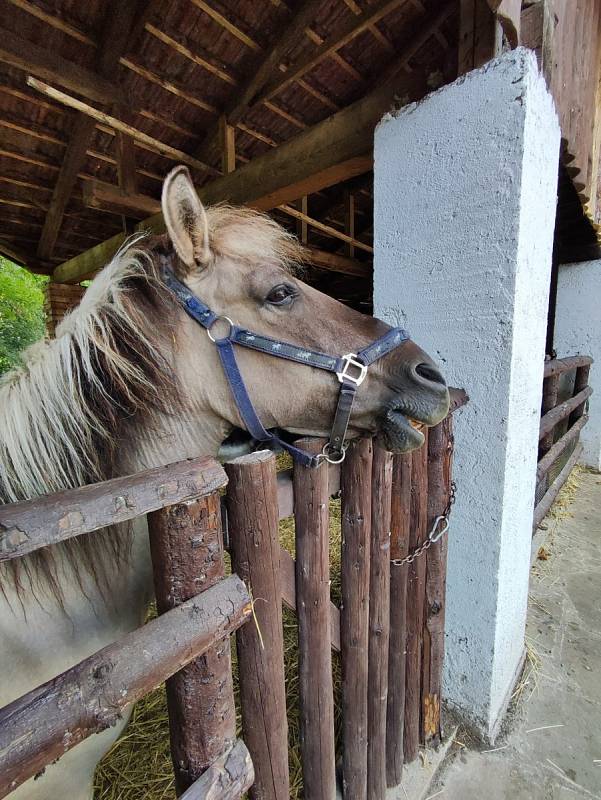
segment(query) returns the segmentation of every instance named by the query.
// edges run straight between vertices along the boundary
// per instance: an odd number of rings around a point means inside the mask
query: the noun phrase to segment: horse
[[[79,306],[62,321],[53,340],[41,341],[25,352],[24,365],[6,376],[0,387],[0,500],[6,504],[206,454],[215,455],[233,430],[246,428],[210,332],[195,322],[166,280],[164,270],[217,313],[267,338],[326,353],[356,353],[391,330],[383,321],[361,314],[301,281],[306,255],[296,238],[266,215],[247,208],[202,205],[186,167],[177,167],[165,178],[162,191],[162,208],[167,232],[157,237],[146,233],[128,242],[91,282]],[[141,625],[153,593],[146,522],[138,519],[132,527],[117,527],[70,540],[4,564],[0,572],[0,636],[1,707]],[[444,379],[431,358],[409,339],[372,364],[356,394],[347,437],[377,435],[391,452],[407,452],[424,442],[422,427],[436,424],[448,413],[449,397]],[[328,436],[337,404],[339,384],[330,372],[292,360],[273,359],[253,348],[239,348],[238,365],[256,413],[266,429],[280,429],[299,436]],[[14,791],[14,800],[91,800],[95,767],[128,723],[126,714],[116,727],[89,738]]]

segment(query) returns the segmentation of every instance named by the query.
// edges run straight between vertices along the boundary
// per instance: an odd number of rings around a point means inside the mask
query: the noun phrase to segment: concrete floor
[[[536,560],[532,570],[527,638],[529,655],[521,686],[522,690],[507,720],[506,733],[497,740],[494,750],[464,748],[455,744],[426,796],[447,800],[573,800],[577,798],[601,798],[601,475],[583,472],[577,478],[574,499],[563,518],[545,520],[547,560]],[[462,740],[461,730],[456,738]]]

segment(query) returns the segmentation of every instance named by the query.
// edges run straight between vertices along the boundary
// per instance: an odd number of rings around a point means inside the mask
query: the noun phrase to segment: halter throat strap
[[[341,356],[334,356],[268,337],[239,327],[226,316],[215,313],[182,282],[176,276],[164,261],[162,267],[162,276],[166,285],[174,294],[188,315],[204,328],[217,349],[225,375],[244,425],[251,436],[260,442],[278,444],[292,456],[293,460],[305,466],[315,467],[324,460],[333,463],[342,463],[346,451],[345,440],[357,390],[366,377],[369,366],[408,340],[410,335],[402,328],[394,328],[360,351]],[[241,346],[257,351],[336,374],[340,387],[340,393],[329,439],[320,455],[313,455],[298,448],[265,429],[258,416],[250,398],[236,360],[233,345]],[[214,337],[214,327],[216,323],[228,325],[227,333],[219,338]]]

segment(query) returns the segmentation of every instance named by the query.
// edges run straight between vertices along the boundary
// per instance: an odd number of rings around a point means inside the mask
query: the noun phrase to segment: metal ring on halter
[[[339,452],[339,458],[334,458],[329,455],[331,444],[329,441],[324,446],[321,453],[317,457],[318,461],[322,460],[326,460],[329,464],[339,464],[344,461],[348,445],[342,445],[342,446]]]
[[[224,315],[219,315],[214,319],[209,328],[206,329],[209,339],[214,343],[230,337],[234,327],[233,321],[228,317]],[[226,336],[222,336],[217,340],[212,336],[211,331],[214,325],[221,321],[226,321],[229,325],[229,329]]]

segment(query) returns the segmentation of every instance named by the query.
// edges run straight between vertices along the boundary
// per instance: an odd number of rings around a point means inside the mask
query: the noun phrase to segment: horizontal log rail
[[[0,506],[0,561],[21,557],[40,548],[109,526],[127,521],[152,511],[177,503],[207,495],[227,484],[227,477],[221,465],[211,457],[204,456],[99,483],[55,493],[23,502]]]
[[[582,451],[582,445],[578,444],[560,472],[535,508],[533,522],[533,530],[535,531],[545,517],[577,462]]]
[[[584,415],[551,447],[539,461],[537,467],[537,480],[541,480],[546,475],[553,464],[569,446],[573,442],[578,438],[581,431],[584,426],[588,421],[588,416]]]
[[[219,756],[208,768],[184,793],[180,795],[179,800],[238,800],[254,782],[254,771],[253,764],[246,746],[242,740],[238,739],[234,744]]]
[[[587,386],[572,398],[561,403],[546,413],[542,418],[539,433],[539,439],[541,439],[553,430],[557,424],[567,417],[587,400],[592,395],[593,391],[591,387]]]
[[[593,363],[593,357],[582,355],[546,361],[544,367],[544,376],[545,378],[571,371],[580,367],[589,366]]]
[[[201,594],[160,616],[141,628],[99,651],[70,669],[8,705],[0,711],[0,798],[5,797],[21,784],[90,735],[116,724],[124,708],[146,695],[192,660],[203,654],[226,636],[232,633],[251,616],[252,606],[246,586],[236,575],[232,575]]]

